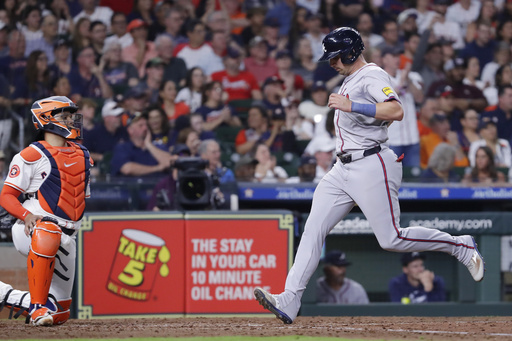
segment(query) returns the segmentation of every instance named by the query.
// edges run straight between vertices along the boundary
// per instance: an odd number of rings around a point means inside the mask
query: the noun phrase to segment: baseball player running
[[[27,322],[39,326],[49,326],[66,322],[70,314],[71,295],[75,270],[76,245],[75,236],[80,226],[85,206],[85,199],[89,194],[89,172],[92,162],[86,148],[69,140],[81,139],[82,123],[82,114],[78,112],[78,108],[69,98],[62,96],[55,96],[36,101],[31,108],[33,122],[40,135],[45,136],[39,141],[35,142],[14,156],[0,196],[0,205],[19,220],[12,226],[12,237],[16,249],[27,257],[29,292],[12,289],[11,285],[0,282],[0,309],[5,305],[11,308],[11,317],[13,311],[18,310],[15,317],[22,314],[27,316]],[[23,193],[26,199],[22,205],[17,199]]]
[[[274,295],[258,287],[254,292],[257,301],[286,324],[292,323],[298,314],[304,290],[318,263],[325,238],[334,226],[350,212],[356,203],[365,215],[381,247],[386,250],[398,252],[441,251],[451,254],[467,267],[475,281],[482,281],[484,274],[484,261],[477,249],[474,239],[469,235],[455,236],[433,229],[417,226],[400,228],[400,212],[398,196],[402,173],[401,158],[385,145],[388,126],[394,121],[403,120],[403,110],[399,98],[391,85],[391,81],[387,73],[375,64],[366,62],[362,54],[364,47],[360,34],[352,28],[342,27],[329,33],[323,40],[324,53],[320,61],[329,60],[330,66],[346,77],[337,94],[330,94],[328,106],[336,109],[334,118],[337,140],[337,162],[319,183],[313,197],[311,212],[307,220],[294,263],[287,277],[284,293]]]

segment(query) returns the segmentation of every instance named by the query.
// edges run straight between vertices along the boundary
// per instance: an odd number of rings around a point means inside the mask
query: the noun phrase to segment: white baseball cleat
[[[37,326],[52,326],[53,324],[53,318],[51,314],[49,309],[45,307],[42,307],[32,312],[30,318],[30,324]]]
[[[253,291],[257,301],[266,309],[273,313],[275,316],[286,324],[291,324],[293,321],[287,314],[282,311],[278,301],[276,297],[268,292],[261,288],[258,287]]]
[[[473,278],[476,282],[482,281],[485,271],[485,263],[482,256],[481,255],[478,250],[477,245],[473,237],[472,237],[474,248],[473,254],[471,258],[470,262],[467,266],[468,269]]]

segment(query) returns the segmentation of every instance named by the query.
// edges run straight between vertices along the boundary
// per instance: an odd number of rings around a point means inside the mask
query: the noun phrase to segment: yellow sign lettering
[[[142,284],[144,277],[142,272],[145,268],[145,264],[141,262],[132,259],[128,263],[124,269],[122,273],[119,274],[118,279],[123,283],[127,285],[134,286],[138,286]]]

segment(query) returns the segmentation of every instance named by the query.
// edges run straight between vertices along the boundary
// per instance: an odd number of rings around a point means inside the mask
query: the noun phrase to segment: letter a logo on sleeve
[[[389,96],[389,94],[393,93],[393,89],[390,87],[386,87],[382,89],[382,90],[386,96]]]

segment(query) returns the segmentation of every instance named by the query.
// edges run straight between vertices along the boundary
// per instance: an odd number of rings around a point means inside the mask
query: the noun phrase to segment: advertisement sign
[[[182,214],[169,214],[151,213],[147,214],[117,216],[113,215],[90,215],[84,220],[79,239],[78,253],[79,318],[86,318],[102,316],[150,314],[183,314],[185,310],[184,291],[185,263],[184,252],[185,228]]]
[[[187,213],[185,217],[186,221],[186,313],[191,314],[228,313],[259,313],[265,310],[255,302],[253,292],[255,287],[261,287],[272,292],[279,292],[283,291],[287,273],[292,264],[293,240],[293,216],[289,214],[243,214],[231,215],[213,214],[209,215]]]

